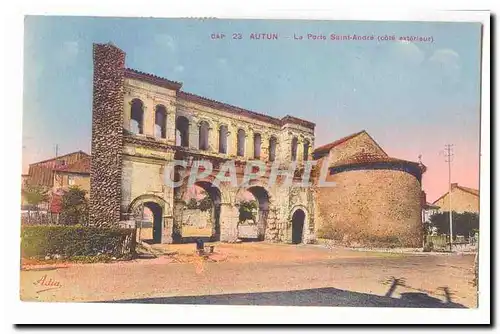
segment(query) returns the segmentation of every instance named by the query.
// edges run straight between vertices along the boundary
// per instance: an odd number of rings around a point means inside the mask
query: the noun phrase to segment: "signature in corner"
[[[51,278],[48,278],[46,274],[32,284],[43,289],[39,290],[35,292],[38,293],[53,289],[62,287],[61,283],[58,281]]]

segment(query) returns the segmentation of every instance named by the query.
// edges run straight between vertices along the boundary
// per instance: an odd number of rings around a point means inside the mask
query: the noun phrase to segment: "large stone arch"
[[[246,187],[239,188],[235,196],[234,203],[235,206],[238,198],[242,193],[247,191],[251,193],[258,202],[258,212],[256,230],[256,239],[260,240],[264,240],[266,235],[267,224],[267,220],[271,204],[271,199],[270,192],[261,182],[257,182]]]

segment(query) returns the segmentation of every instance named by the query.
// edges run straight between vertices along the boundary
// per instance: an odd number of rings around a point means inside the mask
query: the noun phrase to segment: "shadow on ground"
[[[140,303],[163,304],[205,304],[228,305],[257,305],[280,306],[331,306],[354,307],[398,307],[421,308],[467,308],[459,303],[446,302],[423,293],[401,293],[401,298],[395,298],[388,296],[384,296],[355,292],[333,288],[319,288],[317,289],[311,289],[277,292],[247,293],[195,296],[185,296],[130,299],[125,300],[107,301],[114,303]]]

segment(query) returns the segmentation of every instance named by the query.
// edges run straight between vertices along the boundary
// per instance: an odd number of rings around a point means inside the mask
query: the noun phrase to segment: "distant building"
[[[89,193],[90,189],[90,155],[82,151],[79,151],[30,164],[28,174],[22,174],[22,190],[27,186],[41,186],[46,188],[49,192],[49,203],[44,203],[38,207],[45,209],[53,213],[60,213],[61,201],[61,197],[63,190],[67,190],[71,186],[78,186]],[[21,201],[22,207],[26,205],[23,195]]]
[[[430,217],[435,214],[439,212],[440,208],[439,206],[431,204],[432,203],[426,203],[423,208],[423,222],[425,223],[429,223],[430,221]]]
[[[77,186],[84,190],[86,190],[88,195],[90,188],[90,164],[91,160],[90,156],[84,156],[79,160],[67,165],[57,166],[53,171],[54,176],[53,187],[53,191],[55,192],[59,190],[66,190],[72,186]]]
[[[458,185],[458,183],[451,183],[451,202],[452,210],[459,213],[468,212],[479,213],[479,190]],[[440,207],[441,212],[450,212],[450,198],[449,191],[436,200],[432,204]]]

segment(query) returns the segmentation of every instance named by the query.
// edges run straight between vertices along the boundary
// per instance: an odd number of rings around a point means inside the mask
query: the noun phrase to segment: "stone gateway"
[[[93,89],[91,184],[90,193],[90,223],[101,227],[140,220],[142,209],[149,208],[153,222],[153,241],[160,243],[173,243],[191,241],[182,231],[189,215],[208,218],[212,225],[210,241],[236,242],[245,232],[258,240],[291,243],[315,243],[319,228],[329,227],[336,239],[347,241],[356,239],[363,243],[375,238],[391,241],[395,239],[407,246],[418,244],[421,240],[419,233],[421,176],[425,169],[421,164],[390,158],[365,131],[339,143],[334,142],[313,151],[315,123],[291,116],[275,118],[183,91],[180,83],[125,67],[125,52],[111,44],[94,44],[93,60],[94,64]],[[164,183],[167,163],[180,160],[188,162],[184,174],[189,174],[196,161],[210,161],[213,167],[213,174],[196,180],[195,185],[210,199],[213,206],[209,214],[195,215],[186,206],[186,195],[190,190],[185,183],[175,188]],[[226,161],[234,161],[238,184],[242,184],[247,164],[252,161],[259,161],[268,166],[279,164],[286,170],[293,162],[297,166],[291,187],[284,187],[282,177],[275,183],[269,183],[270,173],[261,174],[244,186],[234,187],[228,182],[213,182]],[[241,227],[239,207],[244,194],[251,194],[257,203],[254,223]],[[323,163],[328,164],[327,181],[336,181],[336,187],[316,187],[318,171]],[[312,187],[299,187],[304,172],[312,174]],[[318,163],[311,171],[303,167],[313,159]],[[188,222],[191,228],[205,225],[198,222]],[[175,169],[175,177],[179,177],[179,171]]]

